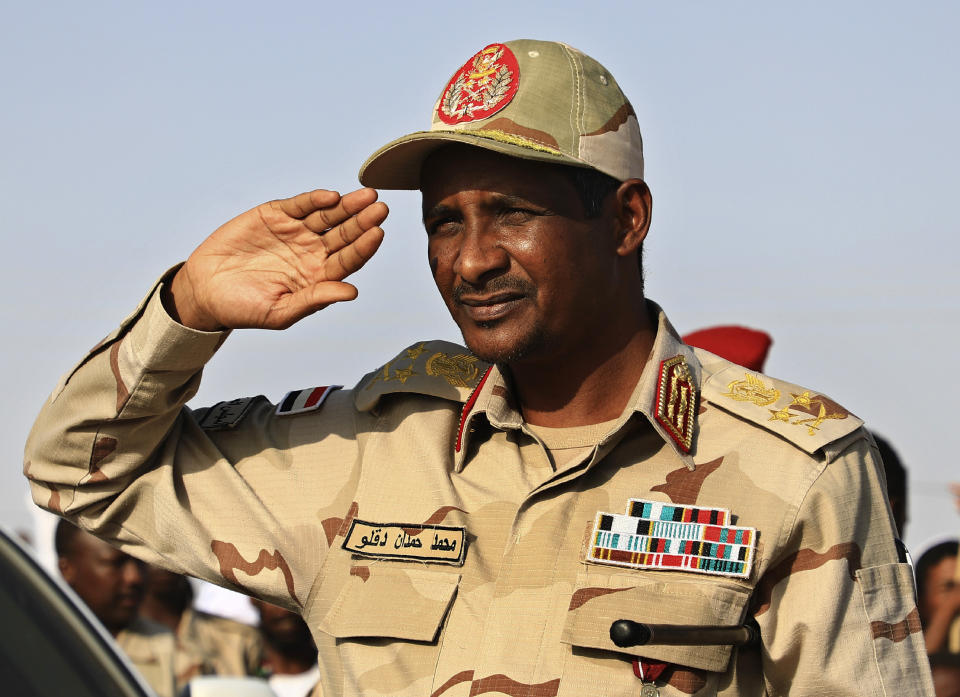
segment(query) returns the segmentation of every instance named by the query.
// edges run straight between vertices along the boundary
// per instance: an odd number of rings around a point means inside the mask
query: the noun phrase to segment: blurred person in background
[[[270,686],[278,697],[306,697],[310,695],[322,696],[319,684],[320,677],[316,647],[306,623],[300,615],[263,601],[250,599],[260,616],[259,628],[263,639],[264,654],[260,674],[267,679]]]
[[[901,540],[905,538],[905,526],[908,518],[907,503],[907,472],[899,456],[887,439],[874,432],[872,432],[880,453],[885,475],[888,498]]]
[[[935,545],[921,555],[915,568],[918,594],[918,606],[927,652],[931,655],[943,653],[960,654],[960,584],[957,577],[958,540],[948,540]]]
[[[173,633],[162,625],[143,618],[138,614],[144,593],[144,571],[142,562],[116,549],[65,520],[60,520],[55,533],[55,545],[59,569],[64,579],[115,639],[119,646],[160,697],[172,697],[176,694],[174,670],[175,639]]]
[[[946,654],[942,653],[930,657],[932,675],[936,697],[960,697],[960,654]]]
[[[262,643],[257,629],[235,621],[197,610],[193,606],[194,592],[187,577],[147,564],[145,571],[146,580],[144,600],[139,612],[142,616],[166,626],[176,635],[177,653],[175,667],[178,688],[184,686],[193,677],[200,675],[243,676],[257,674],[262,658]]]

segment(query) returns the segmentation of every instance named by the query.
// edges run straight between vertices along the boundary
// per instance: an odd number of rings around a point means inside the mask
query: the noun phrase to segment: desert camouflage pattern
[[[619,180],[643,178],[644,166],[641,132],[635,111],[610,72],[591,57],[565,44],[545,41],[517,40],[485,47],[471,59],[478,64],[476,71],[497,75],[497,81],[478,88],[490,94],[488,101],[502,100],[488,116],[488,109],[479,110],[477,117],[451,124],[443,117],[461,114],[463,108],[450,98],[451,88],[458,86],[456,74],[441,93],[433,108],[430,130],[409,134],[384,146],[363,163],[359,177],[362,185],[386,189],[418,189],[421,163],[428,153],[448,142],[460,142],[526,159],[597,169]],[[493,61],[489,67],[478,65],[487,58]]]
[[[637,696],[641,686],[631,667],[636,656],[670,665],[656,682],[663,697],[722,695],[933,695],[909,569],[899,561],[876,448],[858,418],[821,394],[755,373],[683,344],[661,311],[650,304],[660,323],[651,357],[626,408],[592,450],[556,468],[517,410],[507,375],[453,343],[415,343],[350,389],[333,392],[320,410],[283,418],[263,396],[193,412],[183,406],[197,388],[201,369],[226,337],[186,329],[167,317],[156,290],[126,323],[71,371],[42,411],[27,444],[25,468],[36,501],[143,559],[257,596],[304,614],[318,645],[324,695],[377,697],[509,695],[514,697]],[[598,511],[623,511],[631,498],[728,509],[736,525],[756,528],[759,542],[748,579],[586,564],[586,543]],[[464,528],[468,545],[462,564],[358,557],[341,546],[354,520],[403,526],[414,536],[428,526]],[[614,647],[607,631],[615,619],[713,626],[738,624],[751,616],[761,625],[762,647],[745,649],[651,645],[631,651]],[[690,452],[684,452],[652,415],[660,363],[681,354],[700,393]],[[317,383],[336,381],[336,375],[318,375]]]
[[[174,633],[162,624],[138,617],[115,637],[117,644],[137,670],[160,697],[175,697],[178,693],[179,687],[176,683],[175,673],[178,657]]]
[[[190,608],[183,613],[175,634],[177,646],[175,665],[176,682],[179,689],[188,684],[191,679],[199,675],[243,676],[256,675],[261,665],[263,649],[260,635],[257,629],[236,621]]]

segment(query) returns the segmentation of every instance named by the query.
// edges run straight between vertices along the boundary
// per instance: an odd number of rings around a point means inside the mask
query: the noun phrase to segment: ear
[[[616,191],[617,220],[619,224],[619,233],[617,252],[620,256],[628,256],[634,254],[641,246],[647,234],[650,225],[652,205],[652,199],[648,186],[640,179],[630,179],[623,182]]]
[[[68,585],[72,585],[74,578],[74,568],[67,557],[58,557],[58,567],[61,575],[67,583]]]

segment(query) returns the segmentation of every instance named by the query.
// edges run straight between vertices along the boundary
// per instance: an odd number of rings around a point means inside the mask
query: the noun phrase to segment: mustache
[[[465,295],[487,295],[504,292],[521,295],[535,295],[536,289],[534,285],[526,279],[498,276],[482,284],[474,284],[467,281],[462,281],[456,285],[452,292],[452,297],[455,302],[460,303]]]

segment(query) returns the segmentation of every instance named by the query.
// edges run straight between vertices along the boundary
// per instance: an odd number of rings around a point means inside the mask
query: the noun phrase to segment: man
[[[899,538],[903,540],[906,536],[905,527],[908,517],[908,482],[907,471],[899,455],[888,440],[876,433],[872,433],[881,457],[881,462],[884,472],[888,500],[897,529]]]
[[[916,578],[919,615],[923,626],[926,651],[932,655],[943,653],[960,654],[960,584],[958,580],[957,560],[959,543],[954,539],[937,543],[921,555],[916,564]]]
[[[173,634],[160,625],[137,616],[143,596],[143,575],[142,562],[114,548],[65,520],[60,520],[55,533],[55,547],[62,576],[111,634],[136,668],[161,697],[171,697],[175,694],[174,673],[175,640]]]
[[[909,569],[899,562],[874,447],[856,417],[822,394],[765,377],[683,344],[659,307],[645,300],[640,256],[652,212],[636,115],[609,70],[564,44],[525,40],[486,46],[455,72],[435,106],[431,128],[382,147],[360,170],[368,187],[421,189],[430,272],[469,349],[442,342],[416,343],[348,389],[295,390],[275,406],[262,398],[240,399],[195,412],[180,407],[194,393],[201,369],[233,327],[284,327],[357,291],[342,280],[369,260],[381,241],[386,209],[369,189],[342,196],[320,190],[260,206],[221,227],[180,267],[164,277],[137,312],[71,373],[42,413],[28,444],[26,469],[36,499],[154,561],[240,589],[303,614],[318,645],[325,695],[585,695],[931,694]],[[617,620],[691,626],[679,644],[655,638],[645,646],[614,645],[609,629]],[[753,617],[761,628],[759,646],[704,645],[706,628],[740,625]]]
[[[242,623],[198,610],[193,605],[194,592],[187,577],[148,564],[145,573],[144,595],[139,614],[152,621],[164,625],[175,634],[177,645],[175,673],[178,686],[186,685],[196,675],[244,676],[257,674],[262,658],[262,642],[256,629]]]

